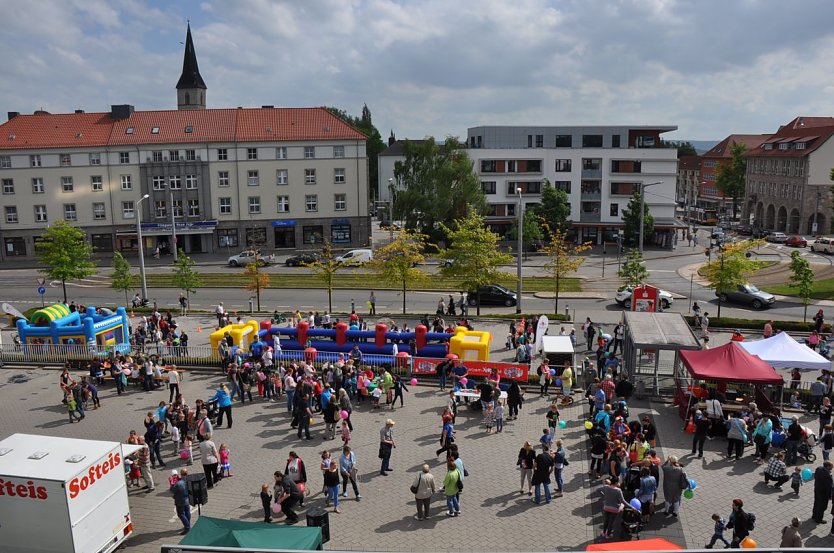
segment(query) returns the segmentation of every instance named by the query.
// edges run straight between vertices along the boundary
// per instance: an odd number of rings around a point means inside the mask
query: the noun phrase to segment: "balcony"
[[[601,222],[601,206],[600,202],[582,202],[581,205],[580,218],[580,222]]]
[[[597,180],[593,180],[589,181],[583,180],[581,184],[581,200],[595,200],[597,201],[601,199],[601,182]]]
[[[602,173],[601,168],[583,168],[581,174],[581,178],[586,179],[602,179]]]

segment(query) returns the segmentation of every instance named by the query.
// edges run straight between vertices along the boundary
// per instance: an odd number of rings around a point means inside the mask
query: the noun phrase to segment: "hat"
[[[178,471],[176,469],[172,469],[171,472],[171,476],[178,476]]]
[[[392,426],[396,424],[395,423],[392,419],[387,419],[385,424],[388,425]]]
[[[701,410],[696,410],[695,413],[696,416],[702,416],[702,414],[703,414]]]
[[[735,498],[732,503],[735,506],[743,507],[743,500],[739,498]]]

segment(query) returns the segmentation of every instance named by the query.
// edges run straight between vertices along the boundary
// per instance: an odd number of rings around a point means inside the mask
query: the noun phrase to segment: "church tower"
[[[176,86],[178,110],[206,109],[206,93],[207,87],[199,72],[198,66],[189,23],[188,26],[186,39],[182,73]]]

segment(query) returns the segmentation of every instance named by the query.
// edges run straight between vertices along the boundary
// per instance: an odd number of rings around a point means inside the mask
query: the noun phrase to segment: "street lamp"
[[[141,209],[140,205],[142,201],[149,198],[149,194],[146,194],[136,202],[137,230],[137,234],[139,245],[139,262],[140,270],[141,288],[143,304],[147,301],[147,290],[145,269],[144,260],[144,254],[143,241],[141,229]]]
[[[640,201],[639,224],[639,238],[638,247],[641,257],[643,253],[644,231],[645,193],[645,188],[651,186],[663,184],[662,180],[661,182],[647,183],[640,183],[638,184],[640,191]]]
[[[522,313],[522,262],[523,240],[523,213],[522,190],[519,186],[516,190],[518,198],[518,214],[517,251],[517,294],[516,313],[518,314]]]

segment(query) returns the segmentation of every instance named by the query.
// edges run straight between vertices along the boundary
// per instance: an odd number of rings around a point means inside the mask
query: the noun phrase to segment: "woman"
[[[443,419],[443,424],[440,439],[440,449],[436,450],[436,456],[438,456],[445,451],[449,451],[451,446],[454,441],[454,427],[452,423],[452,417],[447,415]]]
[[[430,472],[430,468],[428,464],[422,465],[422,472],[418,474],[411,486],[416,501],[417,513],[414,518],[419,521],[429,518],[430,514],[430,505],[432,496],[436,491],[436,487],[434,477]]]
[[[658,487],[656,478],[652,475],[649,467],[643,466],[640,471],[640,482],[639,487],[635,495],[642,505],[641,510],[644,523],[649,522],[650,517],[654,510],[654,498]]]
[[[347,393],[344,388],[340,388],[338,394],[338,399],[339,407],[340,411],[345,411],[348,413],[348,417],[344,419],[347,424],[350,431],[353,432],[353,426],[351,420],[352,409],[352,405]]]
[[[218,403],[219,412],[217,422],[217,428],[222,427],[224,413],[226,413],[228,428],[232,429],[232,404],[229,392],[225,385],[221,385],[217,390],[214,396],[208,401],[217,401]]]
[[[614,525],[618,515],[626,502],[618,481],[605,478],[604,485],[601,490],[603,497],[603,525],[601,537],[604,539],[613,538]]]
[[[288,458],[285,467],[284,476],[298,485],[299,489],[302,490],[302,497],[299,503],[303,506],[303,492],[307,482],[306,468],[302,460],[298,456],[295,451],[289,451]]]
[[[743,499],[737,498],[732,501],[732,512],[730,516],[726,527],[733,530],[730,548],[739,548],[741,542],[750,534],[751,519],[752,515],[743,511]]]
[[[459,492],[458,486],[461,481],[461,475],[453,459],[447,459],[447,472],[444,481],[444,493],[446,498],[447,510],[447,516],[454,517],[461,515],[460,505],[458,496]]]
[[[738,460],[741,458],[744,445],[747,441],[746,423],[738,416],[740,414],[733,412],[727,422],[728,427],[727,442],[727,455],[728,459],[732,459],[733,455],[733,451],[735,451],[735,459]]]
[[[591,461],[588,473],[592,478],[598,478],[602,476],[602,473],[605,455],[607,447],[607,441],[604,434],[601,432],[594,432],[591,438]]]
[[[666,514],[672,516],[677,517],[679,513],[682,492],[689,487],[689,481],[687,476],[676,456],[670,455],[665,463],[662,467],[663,492],[666,505]]]
[[[642,420],[642,430],[645,440],[652,448],[656,448],[656,438],[657,434],[656,429],[648,416],[644,416]]]
[[[357,476],[356,459],[354,454],[349,446],[345,445],[342,449],[342,453],[339,459],[339,468],[342,479],[342,497],[348,497],[347,488],[348,480],[351,484],[357,501],[361,501],[361,496],[358,489],[357,480]]]
[[[206,476],[206,482],[207,488],[211,489],[215,483],[219,481],[223,477],[218,473],[219,455],[218,449],[208,433],[205,440],[200,443],[199,448],[201,455],[204,472]]]
[[[549,366],[545,358],[541,363],[537,370],[539,377],[540,397],[543,397],[549,395],[548,391],[551,381],[552,375],[551,375]]]
[[[518,454],[517,465],[520,470],[520,493],[524,494],[524,482],[527,480],[528,496],[532,496],[532,474],[536,453],[529,441],[525,441]]]
[[[609,462],[609,477],[612,481],[617,480],[621,480],[626,474],[628,469],[625,450],[622,447],[618,447],[612,456]]]
[[[831,424],[832,417],[832,413],[834,413],[834,407],[831,402],[830,397],[824,397],[821,405],[819,408],[819,426],[820,430],[818,435],[822,435],[822,431],[826,425]]]
[[[817,313],[815,314],[813,318],[815,326],[815,331],[818,335],[821,331],[824,320],[823,310],[819,309]]]
[[[441,316],[445,315],[445,306],[444,299],[441,297],[438,301],[436,311],[436,315]]]
[[[773,424],[771,419],[766,416],[761,416],[758,420],[752,434],[754,442],[756,446],[756,455],[759,457],[757,461],[758,464],[763,464],[766,460],[766,456],[771,443],[772,435],[772,430]]]
[[[794,517],[791,522],[791,526],[785,526],[782,531],[782,539],[780,544],[780,548],[800,548],[804,547],[803,540],[799,531],[800,521],[797,517]]]
[[[807,341],[808,343],[808,347],[813,350],[816,350],[820,342],[820,338],[818,330],[814,330],[809,336]]]
[[[517,381],[513,380],[510,385],[507,391],[507,401],[509,408],[509,413],[508,420],[516,420],[518,417],[518,413],[523,400],[522,395],[523,393]]]

